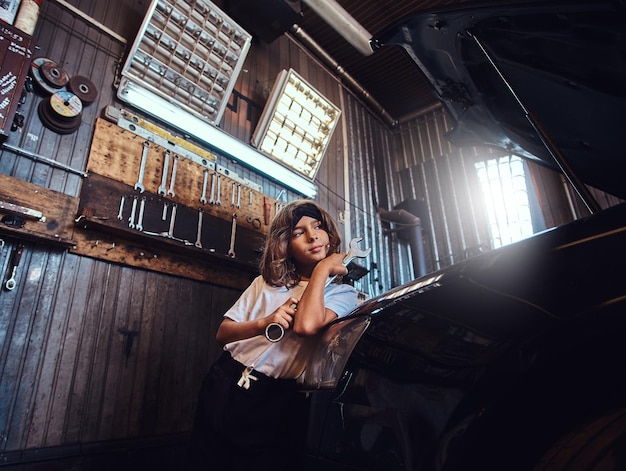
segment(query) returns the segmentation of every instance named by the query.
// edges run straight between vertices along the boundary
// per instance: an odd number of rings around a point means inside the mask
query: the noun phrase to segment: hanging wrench
[[[132,207],[131,210],[131,214],[129,218],[129,228],[134,229],[135,227],[135,218],[137,206],[137,199],[136,195],[133,199]]]
[[[237,224],[237,215],[238,214],[234,213],[232,219],[230,246],[227,255],[232,258],[235,258],[235,251],[234,249],[236,232]]]
[[[203,210],[201,207],[199,210],[198,217],[197,234],[197,238],[195,244],[196,247],[201,249],[202,247],[201,239],[202,233],[203,214]]]
[[[368,256],[371,251],[371,248],[363,249],[358,248],[358,243],[364,238],[354,238],[350,241],[349,248],[342,262],[343,265],[346,266],[355,258],[364,258]],[[334,275],[327,280],[325,286],[328,286],[338,275]]]
[[[211,184],[210,193],[209,204],[214,204],[215,202],[214,195],[215,191],[215,187],[217,176],[217,175],[215,171],[211,174]]]
[[[139,231],[143,231],[143,221],[145,206],[146,198],[142,197],[140,205],[138,219],[135,228]]]
[[[16,286],[16,275],[19,264],[22,256],[24,245],[20,244],[14,251],[13,255],[11,276],[6,282],[4,287],[8,290],[13,290]]]
[[[209,171],[205,168],[204,170],[202,195],[200,199],[201,204],[205,204],[207,203],[206,194],[207,189],[208,175]]]
[[[221,176],[219,173],[217,176],[217,191],[216,198],[214,203],[217,205],[221,205]]]
[[[145,189],[143,183],[144,176],[147,157],[150,145],[150,142],[146,140],[143,144],[143,149],[142,154],[139,174],[137,183],[134,185],[134,189],[140,191],[140,193],[143,193]]]
[[[119,210],[118,212],[117,219],[119,220],[123,220],[123,213],[125,198],[125,196],[122,196],[120,202]]]
[[[173,234],[176,216],[177,208],[177,204],[173,204],[170,218],[170,222],[169,229],[167,235],[168,238],[174,238],[174,234]]]
[[[164,155],[163,171],[162,176],[161,184],[158,188],[158,195],[167,195],[167,190],[166,186],[169,169],[170,150],[166,148]]]
[[[174,190],[174,186],[177,172],[177,168],[178,164],[179,156],[175,154],[174,157],[172,172],[169,189],[167,191],[167,195],[171,195],[173,198],[175,195]]]

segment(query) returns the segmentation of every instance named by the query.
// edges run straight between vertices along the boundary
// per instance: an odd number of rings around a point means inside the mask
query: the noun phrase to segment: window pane
[[[525,238],[533,234],[533,229],[527,188],[523,162],[518,156],[506,156],[497,159],[493,159],[475,163],[487,210],[491,243],[492,248],[497,248]]]

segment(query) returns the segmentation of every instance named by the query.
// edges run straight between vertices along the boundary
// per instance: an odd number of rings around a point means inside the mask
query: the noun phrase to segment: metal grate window
[[[521,240],[534,234],[524,164],[521,158],[516,156],[506,156],[500,158],[481,161],[474,164],[482,190],[488,216],[491,247],[493,249]]]

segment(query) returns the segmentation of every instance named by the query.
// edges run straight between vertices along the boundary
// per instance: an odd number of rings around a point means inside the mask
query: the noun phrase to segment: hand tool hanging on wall
[[[195,244],[196,247],[201,249],[202,248],[202,244],[201,240],[202,236],[203,212],[203,208],[199,208],[198,215],[197,236]]]
[[[173,204],[170,219],[169,229],[168,230],[167,237],[173,239],[174,237],[174,229],[176,217],[177,209],[177,204]]]
[[[138,202],[137,196],[134,196],[133,199],[130,217],[129,218],[129,228],[131,229],[135,229],[135,220],[137,205],[137,200]]]
[[[120,200],[120,203],[117,218],[119,221],[123,220],[123,212],[125,201],[125,196],[123,195]]]
[[[205,204],[207,203],[206,194],[208,181],[208,177],[209,171],[206,167],[203,171],[203,181],[202,194],[200,200],[201,204]]]
[[[24,247],[25,245],[21,244],[14,250],[11,263],[11,275],[5,283],[5,288],[8,290],[13,290],[16,286],[16,280],[17,270],[20,263]]]
[[[158,195],[167,195],[167,187],[166,187],[169,168],[170,150],[166,149],[164,153],[163,171],[161,180],[161,184],[158,188]]]
[[[232,258],[235,258],[236,255],[234,250],[236,233],[237,225],[237,215],[235,212],[232,217],[231,233],[229,250],[228,251],[227,255]]]
[[[214,170],[211,176],[211,186],[210,191],[209,204],[214,204],[215,202],[215,187],[217,179],[217,174]]]
[[[138,219],[135,228],[139,231],[143,231],[143,221],[145,208],[146,198],[147,197],[143,196],[140,203]]]
[[[142,153],[139,173],[137,182],[134,186],[134,189],[140,191],[140,193],[143,193],[145,189],[143,182],[144,176],[147,157],[149,150],[150,146],[150,142],[146,139],[143,143],[143,148]]]
[[[214,204],[219,205],[221,205],[221,176],[219,173],[217,176],[217,181],[216,198],[214,202]]]
[[[179,156],[175,154],[174,159],[171,177],[169,187],[167,191],[167,195],[174,197],[175,197],[174,188],[177,171]]]

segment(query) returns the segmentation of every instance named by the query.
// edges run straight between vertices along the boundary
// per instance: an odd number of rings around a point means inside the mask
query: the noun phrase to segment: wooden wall
[[[82,192],[92,179],[86,175],[97,122],[106,107],[127,108],[116,97],[116,76],[149,3],[124,0],[109,2],[73,1],[69,2],[104,27],[91,24],[52,0],[43,3],[36,31],[34,56],[53,59],[71,75],[84,75],[93,81],[99,92],[97,100],[83,109],[81,125],[76,132],[62,136],[43,126],[36,109],[45,97],[37,89],[25,95],[19,111],[24,117],[24,126],[9,135],[7,146],[0,148],[0,174],[11,181],[11,188],[28,187],[28,204],[45,211],[52,203],[35,189],[49,190],[73,203],[65,216],[63,241],[43,238],[48,226],[30,220],[24,230],[0,228],[0,237],[5,244],[0,255],[0,270],[3,282],[10,274],[14,249],[24,245],[15,290],[0,289],[0,466],[82,454],[99,447],[119,449],[123,444],[183,435],[189,433],[199,384],[210,363],[220,353],[213,337],[223,314],[249,282],[252,275],[248,267],[239,270],[237,279],[226,271],[237,273],[237,261],[178,255],[145,239],[130,241],[122,234],[105,231],[86,223],[80,212]],[[279,70],[292,67],[344,111],[316,180],[318,191],[317,199],[338,221],[346,239],[363,236],[363,247],[373,247],[372,255],[362,264],[371,270],[355,287],[371,296],[392,288],[392,266],[385,263],[393,251],[390,239],[383,234],[377,214],[378,195],[387,176],[375,161],[389,153],[389,130],[308,52],[287,35],[270,44],[254,43],[234,91],[242,98],[227,109],[220,127],[247,144]],[[265,195],[287,201],[299,196],[231,159],[218,155],[216,162],[261,186]]]

